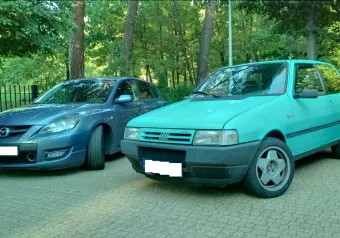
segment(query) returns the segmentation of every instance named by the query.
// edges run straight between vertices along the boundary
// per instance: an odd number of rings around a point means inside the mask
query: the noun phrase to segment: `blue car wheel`
[[[104,141],[103,126],[99,126],[94,129],[94,130],[91,135],[87,150],[87,152],[86,167],[91,170],[101,170],[105,168],[105,150],[104,145],[105,145]]]

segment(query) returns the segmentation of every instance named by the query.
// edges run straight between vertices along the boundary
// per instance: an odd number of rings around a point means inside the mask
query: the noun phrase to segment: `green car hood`
[[[255,97],[254,96],[241,99],[224,99],[202,100],[186,100],[157,109],[133,119],[128,123],[128,127],[147,128],[196,129],[222,129],[226,122],[238,115],[266,102],[278,97],[279,96],[259,96]],[[251,118],[249,118],[250,122],[251,124]]]

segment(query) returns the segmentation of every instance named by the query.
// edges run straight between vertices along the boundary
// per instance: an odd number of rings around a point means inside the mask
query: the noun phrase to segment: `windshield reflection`
[[[35,101],[34,104],[56,104],[79,103],[102,103],[106,102],[112,90],[113,86],[115,82],[111,80],[81,80],[77,81],[73,81],[60,84],[48,91]]]
[[[286,63],[264,63],[260,64],[253,64],[230,67],[219,69],[212,73],[195,91],[199,91],[205,93],[205,95],[231,96],[236,95],[263,96],[261,95],[279,95],[284,94],[286,90],[287,70]],[[197,94],[196,93],[191,96],[196,98]]]

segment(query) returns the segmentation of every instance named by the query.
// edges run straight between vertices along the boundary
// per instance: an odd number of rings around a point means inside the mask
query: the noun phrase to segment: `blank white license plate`
[[[18,156],[18,146],[0,146],[0,156]]]
[[[182,177],[182,163],[175,163],[163,162],[159,161],[145,160],[145,172],[148,173],[157,173],[161,175],[168,175],[171,177]]]

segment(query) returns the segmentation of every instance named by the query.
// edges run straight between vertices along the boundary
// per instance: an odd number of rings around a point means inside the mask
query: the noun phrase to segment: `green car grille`
[[[142,128],[140,132],[140,141],[155,142],[160,143],[164,143],[185,144],[192,144],[193,139],[195,132],[194,130],[190,130],[170,129],[158,129]]]

